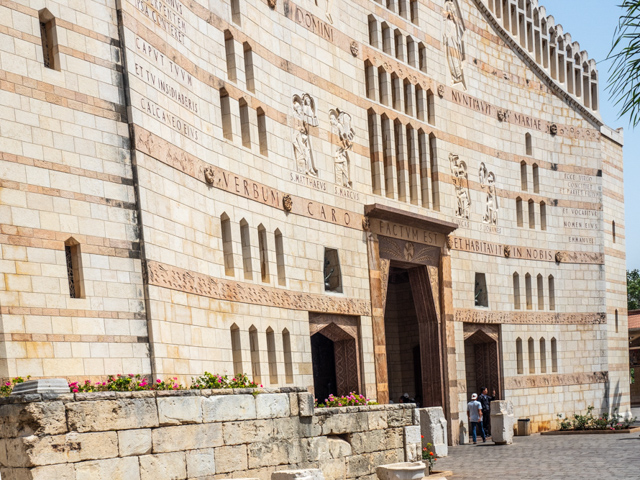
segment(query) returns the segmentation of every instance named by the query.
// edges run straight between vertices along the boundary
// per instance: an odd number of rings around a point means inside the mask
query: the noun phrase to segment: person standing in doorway
[[[477,441],[476,429],[479,430],[483,440],[483,442],[486,442],[486,437],[482,425],[483,412],[482,411],[482,406],[478,400],[478,395],[475,393],[473,393],[467,409],[468,419],[470,424],[470,428],[472,435],[474,445]]]
[[[495,400],[496,393],[493,389],[493,395],[488,395],[488,390],[486,386],[481,389],[481,393],[479,397],[479,401],[482,406],[482,412],[483,416],[482,427],[484,431],[486,437],[490,437],[491,435],[490,414],[491,402]]]

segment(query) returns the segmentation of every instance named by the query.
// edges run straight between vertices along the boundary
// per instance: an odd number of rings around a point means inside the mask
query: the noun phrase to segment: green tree
[[[635,310],[640,309],[640,271],[637,269],[631,271],[627,271],[627,280],[628,302],[628,310]]]
[[[620,7],[624,10],[614,34],[613,44],[608,58],[613,60],[610,70],[611,74],[609,81],[608,89],[616,105],[620,105],[620,117],[629,114],[631,124],[635,127],[640,123],[640,0],[624,0]]]

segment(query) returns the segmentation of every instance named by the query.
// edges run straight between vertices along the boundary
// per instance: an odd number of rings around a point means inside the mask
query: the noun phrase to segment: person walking
[[[476,429],[479,430],[483,440],[483,442],[486,442],[486,437],[482,425],[483,412],[482,411],[482,406],[478,400],[478,395],[475,393],[473,393],[467,409],[468,419],[470,424],[470,428],[474,444],[477,444],[477,440]]]
[[[491,402],[495,400],[496,393],[494,389],[492,395],[488,395],[488,390],[486,386],[481,389],[481,393],[479,397],[479,401],[482,406],[482,415],[483,413],[482,427],[484,431],[486,437],[490,437],[491,433],[490,414]]]

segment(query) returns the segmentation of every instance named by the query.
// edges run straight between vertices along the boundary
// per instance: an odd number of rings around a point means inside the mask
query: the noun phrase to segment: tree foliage
[[[611,74],[608,87],[611,97],[620,108],[620,117],[629,114],[631,124],[635,127],[640,123],[640,0],[624,0],[620,7],[624,9],[615,32],[612,47],[608,58],[613,60],[610,70]]]
[[[640,271],[637,269],[631,271],[627,271],[628,310],[635,310],[640,309]]]

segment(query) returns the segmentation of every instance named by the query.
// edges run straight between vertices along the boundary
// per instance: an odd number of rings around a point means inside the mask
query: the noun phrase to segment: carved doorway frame
[[[499,325],[464,323],[464,334],[465,356],[465,376],[467,372],[467,356],[466,348],[469,343],[474,343],[474,368],[476,380],[476,389],[481,388],[481,383],[489,388],[489,395],[492,389],[496,389],[496,398],[502,398],[504,381],[503,375],[502,356],[500,334],[500,329]],[[469,398],[471,393],[465,377],[466,393]],[[483,380],[478,383],[478,379]],[[477,370],[481,370],[480,374]],[[474,392],[479,394],[482,392]]]

